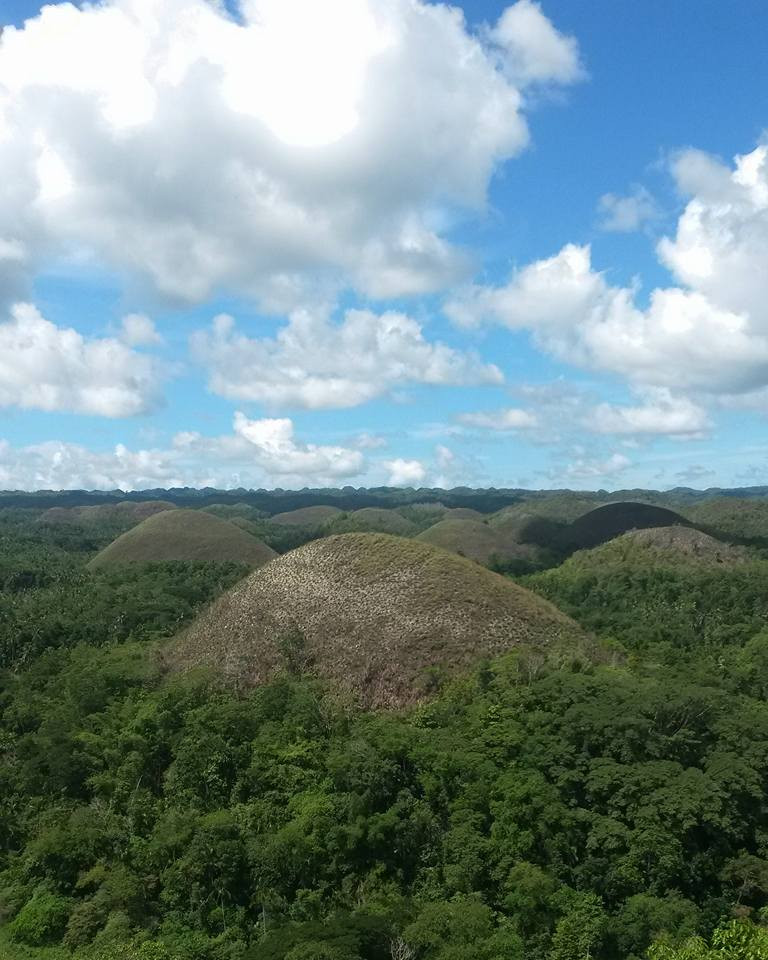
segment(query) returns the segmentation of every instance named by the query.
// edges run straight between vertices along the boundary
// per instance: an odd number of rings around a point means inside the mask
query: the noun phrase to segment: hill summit
[[[92,570],[132,563],[148,563],[162,561],[228,561],[246,564],[252,567],[260,566],[277,556],[272,549],[236,525],[204,511],[177,509],[154,514],[116,539],[93,558],[88,565]]]
[[[565,544],[572,549],[582,549],[596,546],[630,531],[657,527],[690,526],[689,521],[679,514],[669,509],[641,502],[627,502],[621,501],[606,504],[581,515],[570,524],[565,533]]]
[[[353,533],[316,540],[278,558],[235,586],[175,641],[167,655],[172,666],[183,669],[200,665],[219,669],[229,681],[239,686],[258,685],[291,665],[312,670],[370,707],[402,706],[423,699],[429,691],[430,674],[459,672],[484,656],[495,656],[520,644],[555,647],[576,645],[586,637],[575,623],[543,599],[468,560],[421,542],[383,534]]]

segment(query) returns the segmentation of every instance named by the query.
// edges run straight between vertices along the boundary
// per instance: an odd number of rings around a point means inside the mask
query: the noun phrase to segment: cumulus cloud
[[[523,87],[533,83],[547,84],[551,83],[570,84],[584,78],[585,72],[580,60],[576,39],[561,35],[542,12],[540,5],[532,0],[521,0],[504,10],[497,24],[490,32],[490,37],[508,56],[505,66],[507,75]]]
[[[196,432],[177,433],[169,447],[131,450],[122,443],[107,451],[93,451],[81,445],[55,441],[15,448],[0,440],[0,485],[6,488],[31,489],[137,489],[160,486],[217,486],[222,488],[282,485],[289,487],[309,485],[337,484],[341,480],[361,474],[367,465],[360,451],[341,446],[306,443],[296,438],[292,422],[287,419],[252,420],[238,412],[234,417],[232,433],[208,438]]]
[[[768,254],[768,146],[760,146],[747,155],[737,157],[732,168],[692,150],[678,156],[674,170],[680,189],[693,194],[679,220],[675,237],[661,239],[657,252],[681,285],[654,289],[642,307],[636,287],[614,286],[592,266],[589,246],[566,245],[557,255],[523,267],[504,287],[470,287],[447,304],[446,311],[458,324],[470,325],[488,320],[531,331],[537,345],[563,361],[622,375],[639,390],[664,389],[693,399],[684,411],[678,398],[676,416],[705,428],[703,416],[695,407],[696,398],[717,398],[726,403],[741,396],[747,404],[768,385],[768,272],[763,268]],[[629,418],[647,423],[656,418],[652,410],[636,411]],[[667,408],[663,420],[675,419]]]
[[[591,410],[584,426],[599,433],[626,435],[664,435],[681,439],[701,439],[713,426],[706,411],[687,397],[676,397],[669,390],[661,389],[647,391],[644,402],[636,406],[601,404]]]
[[[54,412],[71,412],[109,417],[124,417],[150,412],[160,401],[161,370],[156,360],[113,338],[87,339],[73,329],[59,327],[44,318],[33,304],[18,303],[11,308],[9,318],[0,324],[0,407],[16,407]]]
[[[538,423],[537,417],[529,411],[517,408],[508,408],[493,411],[465,413],[458,416],[458,421],[468,426],[499,431],[504,431],[534,428]]]
[[[121,326],[120,339],[129,346],[140,346],[157,345],[163,343],[162,338],[156,329],[153,321],[148,317],[142,314],[129,314],[122,319]]]
[[[386,460],[381,463],[389,473],[387,485],[397,487],[418,487],[422,485],[427,475],[427,468],[420,460],[397,458],[390,460]]]
[[[615,453],[604,459],[576,455],[563,470],[557,473],[557,477],[567,480],[580,481],[608,479],[624,473],[631,465],[631,460],[623,454]]]
[[[193,356],[208,368],[210,390],[229,399],[257,402],[273,408],[288,406],[312,409],[353,407],[386,393],[393,388],[411,383],[442,385],[499,383],[504,379],[497,366],[483,363],[476,354],[457,351],[443,344],[426,341],[419,323],[402,313],[388,312],[380,315],[366,310],[348,310],[340,323],[333,323],[324,313],[297,310],[275,338],[254,339],[238,333],[232,318],[224,315],[217,317],[210,332],[198,332],[191,338]]]
[[[534,2],[518,0],[489,33],[473,36],[456,7],[419,0],[242,0],[238,19],[213,0],[104,0],[96,4],[52,3],[20,28],[6,27],[0,43],[0,279],[6,293],[46,257],[90,258],[144,279],[168,297],[197,302],[223,287],[247,291],[269,302],[295,302],[312,280],[352,284],[377,297],[419,293],[450,283],[464,267],[464,259],[440,233],[445,211],[482,207],[494,168],[526,147],[525,92],[533,85],[568,84],[582,75],[575,40],[561,36]]]
[[[608,232],[622,232],[626,233],[638,231],[645,223],[659,218],[660,212],[658,205],[653,197],[645,187],[637,186],[627,196],[621,196],[610,193],[603,195],[599,202],[599,211],[601,215],[600,228]]]

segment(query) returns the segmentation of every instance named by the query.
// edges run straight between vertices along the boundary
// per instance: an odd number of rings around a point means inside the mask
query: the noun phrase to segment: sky
[[[187,485],[249,488],[394,485],[597,489],[735,486],[768,483],[768,10],[763,0],[621,0],[430,3],[414,0],[111,0],[82,4],[0,0],[0,417],[0,489],[136,489]]]

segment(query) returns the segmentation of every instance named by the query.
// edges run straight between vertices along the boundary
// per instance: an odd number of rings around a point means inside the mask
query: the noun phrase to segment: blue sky
[[[597,488],[768,484],[768,320],[764,268],[768,252],[768,60],[768,9],[754,0],[725,4],[707,0],[465,3],[463,25],[444,7],[379,0],[341,0],[321,23],[306,0],[258,1],[271,35],[259,38],[246,7],[231,21],[201,0],[157,0],[140,8],[130,0],[108,0],[82,12],[5,0],[0,17],[8,26],[0,52],[0,249],[0,487],[150,487],[175,483],[259,486],[404,484]],[[293,66],[254,68],[264,41]],[[214,335],[211,321],[223,313],[233,320]],[[193,43],[182,23],[204,24]],[[317,88],[317,105],[302,106]]]

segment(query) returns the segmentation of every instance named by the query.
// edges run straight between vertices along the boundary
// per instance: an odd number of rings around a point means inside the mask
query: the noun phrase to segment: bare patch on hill
[[[369,707],[391,707],[415,703],[430,694],[430,676],[464,671],[480,658],[497,655],[521,645],[573,652],[588,641],[577,625],[545,600],[472,562],[420,542],[381,534],[348,534],[316,540],[275,560],[248,577],[210,607],[167,651],[168,663],[178,670],[206,665],[240,688],[263,683],[298,661]]]

